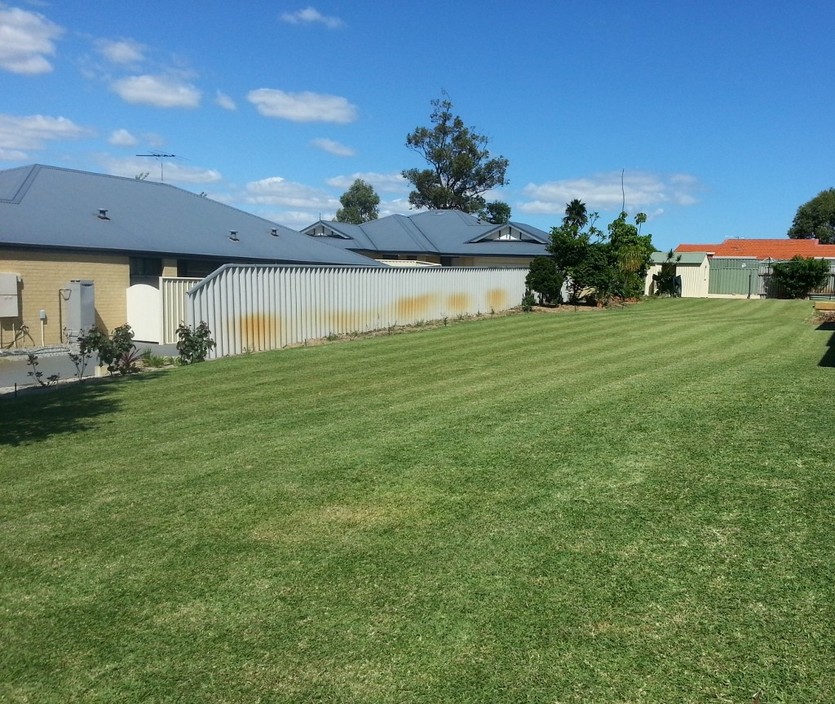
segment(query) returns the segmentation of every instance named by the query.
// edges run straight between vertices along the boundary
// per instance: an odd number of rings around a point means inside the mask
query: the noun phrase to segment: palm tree
[[[565,214],[563,219],[563,223],[575,232],[579,232],[588,222],[588,214],[586,205],[580,200],[576,198],[566,205]]]

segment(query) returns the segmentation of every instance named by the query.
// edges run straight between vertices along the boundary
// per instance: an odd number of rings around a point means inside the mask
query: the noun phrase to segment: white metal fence
[[[519,305],[525,290],[526,267],[512,268],[373,268],[253,265],[230,264],[224,266],[191,288],[187,293],[188,321],[192,326],[202,321],[207,323],[217,344],[212,356],[236,355],[248,351],[275,349],[335,334],[361,332],[458,316],[502,311]]]

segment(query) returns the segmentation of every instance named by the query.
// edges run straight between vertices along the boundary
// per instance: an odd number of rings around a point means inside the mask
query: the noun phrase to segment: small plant
[[[174,364],[174,358],[167,356],[162,356],[153,354],[150,349],[146,349],[141,356],[142,363],[149,368],[162,368]]]
[[[335,341],[339,338],[338,334],[334,332],[330,332],[326,337],[326,340],[331,342]]]
[[[448,316],[444,316],[443,321],[443,325],[445,328],[448,324]]]
[[[522,310],[526,312],[531,312],[535,303],[535,298],[533,293],[530,289],[526,289],[526,291],[522,299],[521,306]]]
[[[26,373],[33,378],[40,386],[45,387],[56,384],[57,384],[60,374],[54,374],[47,376],[45,382],[43,378],[43,371],[38,370],[39,362],[37,355],[31,353],[27,355],[27,364],[33,368]]]
[[[177,329],[178,341],[176,345],[179,354],[180,364],[187,365],[204,361],[209,352],[216,346],[207,323],[201,321],[198,326],[193,328],[181,323]]]

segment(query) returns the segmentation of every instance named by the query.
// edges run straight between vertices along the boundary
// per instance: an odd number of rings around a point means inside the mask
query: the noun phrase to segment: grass
[[[752,702],[825,702],[835,690],[835,472],[831,452],[833,371],[830,332],[810,324],[808,302],[663,300],[606,312],[490,318],[415,333],[241,357],[106,383],[0,400],[0,643],[0,701],[414,702]]]

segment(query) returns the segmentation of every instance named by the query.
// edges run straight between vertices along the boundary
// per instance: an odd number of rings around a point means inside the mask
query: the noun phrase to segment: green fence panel
[[[759,296],[761,284],[759,261],[753,258],[749,259],[742,258],[726,259],[713,257],[710,264],[709,287],[709,294],[744,295]]]

